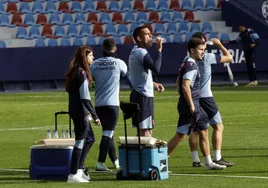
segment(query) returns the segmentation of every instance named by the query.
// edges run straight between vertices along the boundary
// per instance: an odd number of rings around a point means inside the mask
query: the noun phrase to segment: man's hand
[[[211,38],[213,39],[209,39],[213,42],[213,44],[219,48],[223,45],[222,44],[219,39],[215,38]]]
[[[163,42],[161,37],[157,37],[155,40],[156,46],[157,51],[161,52],[162,50],[162,42]]]
[[[154,82],[154,86],[158,91],[159,92],[163,92],[165,89],[163,85],[159,83]]]
[[[99,119],[95,119],[97,120],[94,120],[95,126],[96,124],[99,128],[101,125],[101,123]]]
[[[194,115],[195,109],[194,105],[190,105],[189,109],[190,107],[190,112],[193,116]]]

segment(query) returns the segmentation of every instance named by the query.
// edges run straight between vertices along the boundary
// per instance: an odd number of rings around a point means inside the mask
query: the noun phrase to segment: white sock
[[[198,151],[191,151],[192,158],[194,162],[200,162],[199,156],[198,155]]]
[[[207,165],[213,162],[212,161],[212,160],[210,155],[206,156],[208,157],[204,157],[205,164]]]
[[[217,161],[220,160],[222,158],[221,154],[221,150],[213,150],[214,154],[213,158],[215,158],[213,159]]]

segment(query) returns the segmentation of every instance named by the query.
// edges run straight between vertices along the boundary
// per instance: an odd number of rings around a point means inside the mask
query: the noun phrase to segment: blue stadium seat
[[[6,48],[6,44],[4,40],[0,40],[0,48]]]
[[[48,1],[46,4],[45,12],[46,11],[48,13],[57,13],[58,12],[56,6],[54,2]]]
[[[32,12],[35,13],[43,13],[44,11],[43,3],[39,2],[34,2],[32,8]]]
[[[81,39],[83,38],[74,38],[73,42],[73,46],[83,46],[84,44],[83,40]]]
[[[16,39],[17,38],[24,39],[28,38],[28,35],[27,31],[25,27],[17,27]]]
[[[181,34],[175,34],[173,37],[173,42],[179,43],[182,42]]]
[[[64,37],[66,36],[64,26],[60,25],[56,25],[54,30],[54,34],[55,36]]]
[[[129,33],[127,25],[123,24],[118,24],[117,35],[124,36],[129,34]]]
[[[82,36],[90,36],[91,34],[91,30],[90,25],[86,24],[82,24],[80,28],[80,30],[79,35]]]
[[[39,28],[40,27],[38,27],[34,25],[30,27],[29,34],[29,38],[41,38],[41,34]]]
[[[105,12],[101,12],[100,14],[99,21],[101,23],[111,23],[111,18],[109,13]]]
[[[218,38],[218,33],[216,32],[210,32],[208,36],[208,40],[212,39],[213,38]]]
[[[83,12],[87,12],[85,13],[92,12],[99,12],[97,11],[96,11],[95,6],[93,2],[89,0],[86,0],[83,8]]]
[[[196,32],[200,32],[201,30],[199,23],[193,22],[192,21],[190,28],[190,32],[195,33]]]
[[[156,5],[154,0],[147,0],[145,4],[145,10],[156,11],[157,10]]]
[[[71,11],[77,12],[81,12],[82,11],[82,7],[80,2],[78,1],[72,1],[71,7]]]
[[[119,36],[116,36],[112,38],[114,39],[116,44],[122,44],[121,38]]]
[[[74,24],[74,23],[73,19],[72,14],[68,13],[64,13],[62,19],[62,24]]]
[[[109,5],[108,8],[110,11],[117,12],[121,12],[120,7],[118,1],[109,1]]]
[[[188,42],[194,33],[190,32],[188,34],[187,32],[185,38],[184,42]]]
[[[51,15],[50,13],[49,22],[51,24],[60,24],[61,22],[60,23],[60,18],[58,13],[52,13]]]
[[[214,0],[206,0],[206,3],[205,8],[211,10],[215,10],[216,9],[216,5]]]
[[[31,25],[37,25],[35,24],[36,22],[33,14],[29,13],[27,14],[25,14],[24,20],[24,24]]]
[[[49,38],[47,42],[47,46],[52,47],[57,47],[58,45],[58,43],[57,39],[51,38]]]
[[[128,22],[133,23],[135,22],[135,17],[133,12],[126,12],[124,18],[124,22]]]
[[[172,22],[168,22],[170,23],[167,23],[166,33],[169,34],[174,34],[178,33],[178,32],[177,28],[176,23]]]
[[[7,13],[5,9],[4,4],[3,2],[0,2],[0,13],[3,14]]]
[[[67,29],[67,31],[66,35],[69,37],[78,37],[79,35],[78,34],[77,27],[74,25],[69,25]]]
[[[192,5],[190,1],[191,0],[182,0],[181,8],[184,9],[188,10],[192,10]]]
[[[98,44],[101,45],[102,45],[104,40],[108,38],[105,37],[99,37]]]
[[[182,13],[178,11],[173,11],[172,21],[175,22],[179,22],[184,21]]]
[[[212,26],[209,22],[203,22],[202,31],[202,33],[209,33],[213,31]]]
[[[165,33],[165,29],[164,24],[160,23],[156,23],[154,29],[153,33],[156,34],[164,34]]]
[[[25,2],[21,2],[19,8],[19,12],[28,13],[32,12],[31,11],[30,8],[29,3]]]
[[[44,39],[39,38],[35,40],[35,47],[45,47],[46,46],[45,41]]]
[[[123,0],[122,3],[121,7],[121,11],[125,12],[129,11],[133,11],[131,3],[131,1],[127,0]]]
[[[172,41],[169,35],[162,35],[161,37],[165,38],[167,43],[171,43]]]
[[[89,36],[86,41],[86,45],[96,45],[96,40],[94,36]]]
[[[168,11],[169,9],[168,5],[166,0],[159,0],[159,2],[157,8],[159,10],[164,11]]]
[[[138,23],[148,23],[148,21],[147,14],[144,12],[137,12],[137,16],[136,21]]]
[[[178,31],[182,34],[190,32],[189,31],[189,27],[187,22],[180,22]]]
[[[60,45],[61,46],[71,46],[71,42],[70,42],[69,38],[61,38]]]
[[[203,0],[194,0],[193,10],[205,10],[204,4]]]
[[[226,42],[230,41],[230,37],[228,33],[222,33],[220,36],[220,41],[225,42]]]
[[[8,15],[4,14],[0,14],[0,26],[11,26],[10,21]]]
[[[172,21],[171,16],[169,12],[164,11],[162,12],[161,13],[160,21],[167,22],[171,22]]]
[[[83,24],[87,23],[86,19],[84,14],[80,13],[76,13],[75,16],[75,20],[73,21],[77,24]]]
[[[116,32],[115,25],[111,23],[107,23],[105,29],[104,33],[107,35],[111,35],[112,36],[116,34]]]

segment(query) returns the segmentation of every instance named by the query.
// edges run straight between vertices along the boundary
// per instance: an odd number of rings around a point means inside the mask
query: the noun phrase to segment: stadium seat
[[[96,45],[96,40],[94,36],[89,36],[86,40],[86,45]]]
[[[133,12],[126,12],[124,18],[124,22],[127,23],[134,23],[135,21],[135,17]]]
[[[44,39],[39,38],[35,40],[35,47],[45,47],[46,46],[45,41]]]
[[[145,3],[146,1],[145,6],[145,10],[156,11],[157,11],[156,5],[154,0],[146,0]]]
[[[148,18],[149,22],[151,22],[158,23],[159,21],[159,16],[157,12],[150,11],[149,14],[149,20]]]
[[[39,24],[44,25],[48,23],[47,20],[47,18],[45,14],[39,14],[37,15],[36,24]]]
[[[65,32],[64,26],[60,25],[56,25],[54,31],[54,36],[62,37],[66,37]]]
[[[160,21],[163,22],[171,22],[172,21],[171,17],[170,12],[162,11],[161,14]]]
[[[171,43],[172,42],[170,36],[168,35],[162,35],[161,37],[166,39],[166,43]]]
[[[48,1],[46,4],[45,12],[46,11],[48,13],[57,13],[58,12],[56,8],[56,6],[54,2]]]
[[[158,10],[163,11],[168,11],[169,9],[168,5],[166,0],[159,0],[159,2],[157,8]]]
[[[66,2],[63,1],[59,2],[58,11],[60,11],[66,13],[70,13],[71,12],[69,6],[70,5]]]
[[[187,32],[185,38],[184,42],[188,42],[192,36],[194,34],[190,32],[188,34]]]
[[[69,13],[64,13],[62,19],[62,24],[74,24],[73,17],[73,15]]]
[[[123,18],[121,13],[119,12],[114,12],[112,18],[112,22],[114,22],[118,24],[123,22]]]
[[[132,35],[135,28],[136,28],[140,25],[137,23],[133,23],[130,25],[130,29],[129,34]]]
[[[216,5],[214,0],[206,0],[205,8],[211,10],[215,10],[216,9]]]
[[[228,33],[222,33],[220,36],[220,41],[225,42],[226,42],[230,41],[230,37]]]
[[[60,46],[71,46],[71,42],[70,42],[69,38],[61,38],[60,42]]]
[[[179,27],[179,32],[182,34],[190,32],[189,31],[189,27],[187,22],[180,22]]]
[[[133,10],[140,11],[144,11],[144,7],[143,2],[142,0],[136,0],[134,1]]]
[[[86,24],[82,24],[80,28],[80,30],[79,35],[82,36],[90,36],[91,34],[91,29],[90,25]]]
[[[8,15],[4,14],[0,14],[0,26],[11,26],[10,23],[10,21]]]
[[[74,23],[79,24],[83,24],[87,23],[85,17],[85,15],[81,13],[77,13],[76,12],[75,17]]]
[[[203,0],[194,0],[193,10],[205,10],[204,4]]]
[[[132,8],[131,1],[127,0],[123,0],[122,3],[121,7],[121,11],[125,12],[130,11],[132,11]]]
[[[26,26],[28,25],[24,25],[22,22],[22,18],[21,15],[17,14],[13,14],[12,17],[11,23],[12,25],[21,26]]]
[[[215,8],[219,9],[223,6],[222,5],[223,0],[218,0],[217,7]]]
[[[29,38],[40,38],[41,37],[40,30],[38,26],[34,26],[34,25],[30,27],[29,33],[28,37],[29,35]]]
[[[100,13],[99,22],[102,23],[110,23],[111,21],[110,14],[107,12],[102,12]]]
[[[213,31],[212,26],[209,22],[203,22],[202,29],[202,33],[209,33]]]
[[[78,37],[79,35],[78,36],[78,31],[76,25],[68,25],[67,30],[66,36],[67,35],[69,37]]]
[[[25,14],[24,20],[24,24],[29,25],[36,25],[35,19],[33,14],[29,13],[27,14]]]
[[[97,1],[96,8],[97,11],[106,12],[108,11],[107,8],[106,2],[104,1]]]
[[[83,40],[80,38],[74,38],[73,42],[73,46],[83,46],[84,44]]]
[[[18,13],[18,11],[17,4],[13,2],[9,2],[7,3],[6,12],[8,12],[14,14],[14,13]]]
[[[181,34],[175,34],[173,37],[173,42],[178,43],[182,42]]]
[[[108,9],[111,11],[116,12],[120,12],[121,10],[120,9],[119,2],[117,1],[109,1],[109,5]]]
[[[28,34],[26,28],[24,27],[17,27],[16,38],[25,39],[23,38],[28,38]]]
[[[217,32],[210,32],[208,36],[208,40],[212,39],[213,38],[218,38],[218,36]]]
[[[161,34],[159,35],[165,34],[165,29],[164,24],[160,23],[156,23],[154,28],[153,33],[154,35],[158,35]]]
[[[51,38],[49,38],[47,42],[47,46],[52,47],[57,47],[58,45],[58,43],[57,39]]]
[[[177,28],[176,23],[172,22],[169,22],[168,24],[167,22],[166,31],[165,33],[170,34],[174,34],[178,33],[178,32]]]
[[[51,15],[50,13],[49,22],[51,24],[60,24],[61,23],[60,18],[58,13],[52,13]]]
[[[98,17],[96,13],[89,13],[87,18],[87,22],[89,22],[93,24],[98,23]]]
[[[95,24],[93,27],[92,35],[103,35],[103,29],[101,24]]]
[[[106,25],[104,34],[107,35],[108,35],[112,36],[116,34],[116,32],[115,25],[111,23],[107,23]]]
[[[133,45],[134,43],[133,37],[131,36],[126,36],[125,35],[124,40],[123,44],[131,45],[129,44]]]
[[[116,44],[122,44],[121,38],[119,36],[116,36],[112,38],[114,39]]]
[[[40,35],[47,37],[52,37],[53,36],[52,32],[53,34],[51,26],[47,25],[44,25],[42,30],[42,34]]]
[[[185,13],[184,20],[190,22],[200,22],[200,20],[195,20],[195,19],[194,15],[192,11],[186,11]]]
[[[72,1],[71,6],[71,11],[76,12],[81,12],[82,11],[82,7],[81,2],[77,1]]]
[[[0,13],[2,14],[6,14],[7,12],[5,10],[4,3],[2,2],[0,2]]]
[[[169,9],[176,10],[177,11],[181,10],[180,5],[178,0],[171,0],[170,3]]]
[[[197,23],[193,22],[192,24],[191,22],[190,31],[190,32],[195,33],[196,32],[200,32],[201,30],[199,23]]]
[[[20,3],[19,12],[28,13],[32,12],[31,11],[30,8],[29,3],[23,2]]]
[[[178,11],[174,11],[173,13],[172,20],[174,22],[179,22],[184,21],[182,13]]]
[[[144,12],[138,12],[137,15],[136,22],[139,23],[147,23],[148,21],[147,14]]]
[[[34,2],[32,8],[31,12],[36,13],[43,13],[44,11],[43,3],[39,2]]]
[[[99,37],[98,44],[98,45],[102,45],[104,40],[107,38],[105,37]]]
[[[124,36],[129,34],[127,25],[123,24],[118,24],[117,35]]]
[[[6,44],[4,40],[0,40],[0,48],[6,48]]]
[[[83,9],[83,12],[88,13],[97,12],[95,8],[95,6],[93,2],[88,0],[86,1],[85,1]]]
[[[182,0],[181,8],[187,10],[192,10],[192,5],[190,1],[191,0]]]

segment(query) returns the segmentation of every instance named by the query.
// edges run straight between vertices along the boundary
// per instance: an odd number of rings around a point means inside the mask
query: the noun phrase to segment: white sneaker
[[[220,165],[213,162],[209,163],[211,164],[205,164],[205,168],[209,170],[222,170],[226,168],[226,166],[224,165]]]
[[[120,169],[119,160],[118,159],[113,163],[114,165],[115,170],[116,169]]]
[[[77,174],[71,174],[68,176],[67,183],[86,183],[90,181],[86,180],[79,176],[79,173],[75,173]]]
[[[78,169],[77,173],[79,174],[81,178],[85,180],[90,181],[90,177],[89,174],[85,173],[83,169]]]
[[[111,172],[111,170],[106,167],[105,163],[98,162],[95,169],[97,171],[102,171]]]

